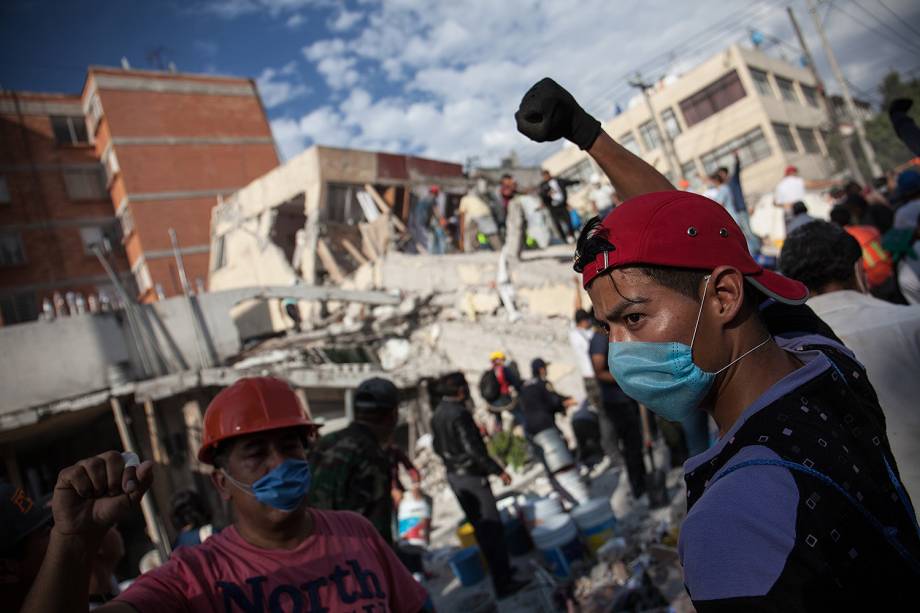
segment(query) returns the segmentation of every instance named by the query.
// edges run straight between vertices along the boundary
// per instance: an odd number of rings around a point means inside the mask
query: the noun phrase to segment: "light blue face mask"
[[[682,421],[691,415],[699,406],[712,386],[716,376],[768,342],[771,336],[714,373],[704,371],[693,362],[692,350],[701,317],[703,305],[702,299],[690,345],[677,342],[610,342],[608,350],[608,365],[611,373],[621,388],[627,395],[669,421]],[[704,290],[704,299],[710,276],[707,275]]]
[[[251,485],[244,484],[234,479],[224,469],[223,471],[228,480],[237,487],[255,497],[259,502],[277,509],[290,512],[296,509],[303,501],[310,489],[312,478],[310,467],[307,461],[295,459],[287,459]]]

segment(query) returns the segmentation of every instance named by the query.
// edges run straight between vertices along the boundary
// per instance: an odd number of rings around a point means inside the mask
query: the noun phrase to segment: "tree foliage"
[[[909,98],[914,101],[914,105],[910,112],[910,116],[916,121],[920,122],[920,79],[902,80],[900,74],[896,71],[892,71],[884,76],[878,87],[879,92],[882,99],[882,105],[878,112],[869,120],[865,124],[867,136],[875,151],[877,160],[884,171],[890,170],[910,160],[913,156],[907,148],[897,137],[891,125],[887,110],[891,101],[898,98]]]

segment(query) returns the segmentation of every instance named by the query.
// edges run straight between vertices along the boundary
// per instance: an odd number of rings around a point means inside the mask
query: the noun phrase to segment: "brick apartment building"
[[[43,300],[55,292],[112,293],[103,270],[90,251],[90,244],[107,240],[112,247],[110,257],[118,271],[131,272],[139,299],[146,301],[182,293],[168,229],[175,229],[190,284],[206,283],[209,259],[210,214],[220,195],[230,194],[279,164],[267,119],[253,80],[177,73],[90,67],[81,96],[5,92],[0,95],[0,301],[6,324],[35,319]]]
[[[92,244],[107,242],[110,247],[109,259],[127,284],[131,285],[128,263],[120,243],[120,233],[106,186],[104,172],[89,138],[83,117],[82,104],[79,95],[66,95],[1,92],[0,97],[0,316],[6,325],[37,318],[43,299],[72,292],[88,296],[92,294],[114,296],[110,282],[92,251]]]

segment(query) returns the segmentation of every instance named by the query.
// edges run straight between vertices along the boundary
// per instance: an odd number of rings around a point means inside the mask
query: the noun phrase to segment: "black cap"
[[[390,411],[399,407],[399,392],[397,388],[391,381],[379,377],[375,377],[361,382],[356,390],[354,398],[354,406],[357,411]]]
[[[8,555],[30,534],[36,530],[52,522],[52,511],[45,501],[34,500],[23,490],[7,483],[0,483],[0,556]]]
[[[531,365],[532,373],[536,377],[540,370],[546,368],[549,364],[541,358],[537,358],[532,361]]]

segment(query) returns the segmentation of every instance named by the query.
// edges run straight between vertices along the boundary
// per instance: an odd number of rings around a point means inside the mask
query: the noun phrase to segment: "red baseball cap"
[[[798,173],[798,171],[797,167],[793,165],[788,165],[785,170],[785,174],[786,176]]]
[[[722,206],[703,196],[691,192],[665,191],[645,194],[628,200],[617,207],[606,217],[597,230],[614,248],[599,254],[582,269],[583,285],[586,289],[594,278],[609,270],[630,265],[655,265],[698,270],[712,270],[721,265],[727,265],[738,269],[753,286],[778,301],[789,304],[802,304],[808,299],[808,290],[804,284],[763,268],[750,255],[744,235],[729,213]]]

